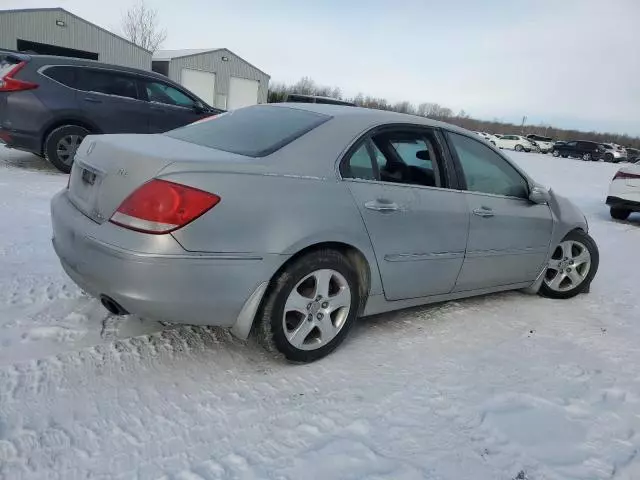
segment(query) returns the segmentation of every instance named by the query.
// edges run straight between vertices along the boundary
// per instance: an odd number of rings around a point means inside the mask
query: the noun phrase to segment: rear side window
[[[76,81],[75,68],[68,66],[54,66],[46,69],[43,73],[46,76],[64,85],[72,88],[76,88]]]
[[[136,99],[138,98],[137,85],[136,79],[132,76],[107,70],[95,70],[86,68],[82,68],[77,71],[77,88],[84,91],[100,93],[122,97]]]
[[[247,156],[258,157],[269,155],[330,119],[330,116],[292,108],[267,106],[255,106],[228,112],[210,120],[185,126],[166,133],[170,137],[211,148]]]

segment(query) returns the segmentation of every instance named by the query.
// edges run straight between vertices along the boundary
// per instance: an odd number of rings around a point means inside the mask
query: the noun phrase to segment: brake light
[[[27,62],[24,61],[17,64],[0,79],[0,92],[12,92],[29,90],[38,88],[39,85],[35,83],[27,81],[15,79],[14,77],[20,70],[26,66]]]
[[[640,179],[640,174],[635,174],[627,172],[622,171],[618,171],[613,178],[613,180],[622,179]]]
[[[127,197],[112,216],[110,222],[128,229],[151,234],[165,234],[185,226],[218,204],[221,200],[220,196],[180,184],[158,179],[154,179],[140,187]]]

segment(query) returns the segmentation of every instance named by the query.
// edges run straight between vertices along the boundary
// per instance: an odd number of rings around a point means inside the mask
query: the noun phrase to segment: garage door
[[[181,75],[181,84],[203,100],[210,106],[214,106],[215,98],[215,81],[216,77],[214,73],[190,69],[183,69]]]
[[[230,77],[230,83],[228,101],[227,105],[229,109],[235,109],[247,106],[258,104],[258,94],[259,82],[242,78],[234,77]]]

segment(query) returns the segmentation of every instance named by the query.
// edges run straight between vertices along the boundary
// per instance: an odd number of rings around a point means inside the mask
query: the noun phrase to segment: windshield
[[[166,133],[167,136],[188,142],[232,153],[253,157],[262,157],[272,153],[325,122],[331,118],[330,116],[293,108],[261,106],[255,106],[228,112],[206,121],[195,123]]]

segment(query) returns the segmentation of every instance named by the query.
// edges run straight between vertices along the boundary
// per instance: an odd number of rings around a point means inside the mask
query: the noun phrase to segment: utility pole
[[[521,134],[524,134],[524,126],[527,119],[527,115],[523,116],[521,126]]]

